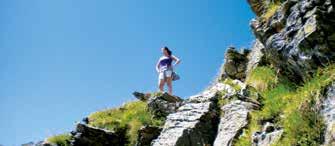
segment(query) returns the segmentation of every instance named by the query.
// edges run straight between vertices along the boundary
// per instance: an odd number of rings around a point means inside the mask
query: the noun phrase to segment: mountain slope
[[[335,19],[335,0],[247,0],[258,17],[251,21],[251,27],[256,37],[254,45],[248,50],[239,51],[232,47],[227,49],[221,72],[213,84],[202,92],[183,100],[178,97],[161,93],[145,94],[137,92],[133,94],[140,100],[123,105],[119,108],[96,112],[90,115],[81,123],[77,125],[76,129],[67,136],[60,136],[60,138],[49,138],[45,143],[61,145],[126,145],[183,146],[206,145],[223,146],[238,145],[242,146],[253,145],[257,146],[274,145],[335,145]]]

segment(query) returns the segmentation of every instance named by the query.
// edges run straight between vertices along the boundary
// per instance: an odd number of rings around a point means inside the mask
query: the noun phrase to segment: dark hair
[[[164,50],[166,50],[169,56],[171,56],[172,55],[172,51],[166,46],[165,45]]]

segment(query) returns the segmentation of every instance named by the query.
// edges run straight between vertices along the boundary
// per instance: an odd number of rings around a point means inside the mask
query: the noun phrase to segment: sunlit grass
[[[274,2],[272,3],[268,6],[267,6],[266,10],[261,17],[262,18],[265,20],[269,20],[275,13],[279,8],[281,4],[280,2]]]
[[[70,143],[71,135],[67,133],[66,134],[62,134],[53,136],[48,138],[47,139],[46,141],[52,144],[54,144],[58,146],[70,146]]]
[[[134,102],[129,102],[127,103],[123,106],[119,108],[115,108],[97,112],[90,115],[89,116],[89,125],[110,130],[116,131],[121,128],[128,128],[127,134],[129,138],[130,142],[130,145],[134,145],[136,141],[138,135],[137,132],[143,124],[144,125],[154,125],[159,126],[163,124],[163,121],[158,119],[154,119],[152,114],[148,111],[146,103],[141,101],[132,101]]]
[[[249,75],[247,76],[246,81],[247,84],[253,87],[257,90],[261,92],[262,92],[268,89],[273,87],[277,84],[277,80],[278,80],[274,70],[273,69],[269,67],[264,66],[262,67],[258,67],[251,71]]]

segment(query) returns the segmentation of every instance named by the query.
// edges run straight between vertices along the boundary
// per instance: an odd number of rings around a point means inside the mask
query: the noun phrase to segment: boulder
[[[136,146],[150,146],[151,143],[153,139],[156,139],[160,133],[162,129],[158,127],[152,126],[143,126],[138,132],[138,137],[137,141]]]
[[[142,101],[146,101],[150,98],[150,94],[146,94],[139,92],[135,91],[134,93],[133,91],[133,95],[138,99]]]
[[[183,103],[182,101],[183,101],[180,97],[169,95],[171,94],[166,93],[160,94],[161,93],[153,95],[147,100],[147,102],[149,111],[153,113],[154,114],[154,118],[164,118],[168,115],[175,112]]]
[[[108,146],[125,145],[129,142],[128,141],[126,137],[126,129],[119,129],[116,131],[111,131],[94,127],[84,124],[79,123],[76,127],[76,130],[71,132],[73,139],[71,142],[71,145],[76,146],[92,145],[99,146]]]

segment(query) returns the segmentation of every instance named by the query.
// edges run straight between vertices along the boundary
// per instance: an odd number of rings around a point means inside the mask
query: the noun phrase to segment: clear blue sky
[[[99,110],[120,105],[127,101],[134,100],[131,94],[134,91],[140,91],[147,92],[156,90],[157,76],[154,67],[157,60],[161,55],[160,47],[167,45],[173,50],[174,54],[183,60],[177,70],[181,76],[181,80],[175,82],[175,94],[185,98],[201,91],[213,80],[223,60],[225,48],[231,45],[242,47],[249,47],[253,39],[249,26],[249,22],[253,15],[246,0],[145,0],[141,1],[121,0],[101,0],[97,1],[79,0],[9,0],[0,2],[0,109],[0,144],[11,146],[33,141],[43,140],[45,137],[70,131],[74,128],[75,121],[79,121],[90,113]]]

